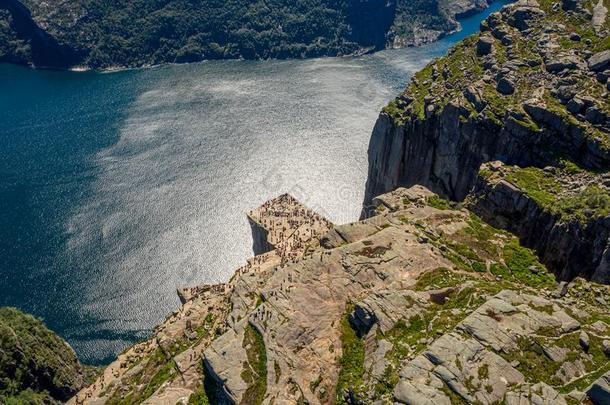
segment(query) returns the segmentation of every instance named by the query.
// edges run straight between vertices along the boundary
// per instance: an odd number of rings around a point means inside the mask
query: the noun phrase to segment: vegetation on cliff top
[[[248,323],[245,330],[243,345],[246,351],[248,361],[242,366],[244,367],[241,375],[243,380],[249,385],[244,395],[241,403],[245,405],[256,405],[261,404],[265,396],[267,385],[267,356],[263,337],[258,330]]]
[[[337,385],[337,403],[343,404],[350,402],[346,400],[346,394],[352,393],[352,395],[357,395],[362,387],[364,371],[364,359],[365,355],[364,348],[364,343],[362,339],[351,326],[349,319],[349,311],[342,317],[340,326],[342,351],[342,355],[339,362],[340,367]]]
[[[607,96],[607,80],[604,75],[588,74],[586,59],[594,53],[610,49],[610,18],[606,18],[603,27],[596,33],[592,25],[590,16],[597,1],[590,0],[580,3],[589,14],[582,12],[567,13],[550,1],[540,1],[540,9],[543,14],[538,21],[527,16],[514,17],[528,20],[529,30],[519,30],[505,11],[492,14],[490,22],[482,22],[485,32],[474,35],[455,45],[445,56],[433,61],[415,75],[406,90],[383,109],[399,126],[440,113],[448,103],[463,109],[461,119],[475,121],[481,116],[499,127],[506,126],[508,122],[537,133],[546,127],[559,132],[568,132],[565,128],[576,127],[587,137],[599,143],[600,147],[610,149],[610,137],[606,131],[610,114],[610,100]],[[563,85],[556,76],[566,77],[568,73],[571,80],[563,79],[564,83],[574,82],[574,93],[586,101],[580,111],[568,104],[569,99],[560,99],[566,95],[557,89]],[[534,116],[523,105],[533,98],[538,98],[539,105],[554,116]],[[479,54],[478,47],[481,38],[489,42],[490,50]],[[573,65],[576,55],[580,58],[579,65]],[[604,5],[610,9],[610,0],[604,0]],[[565,63],[566,69],[546,66],[561,66]]]
[[[506,179],[517,186],[543,209],[559,217],[565,221],[578,221],[583,223],[610,215],[610,195],[606,189],[598,184],[598,180],[595,174],[580,170],[571,161],[567,167],[550,172],[535,167],[521,168],[515,167],[509,168],[510,172],[506,175]],[[574,192],[573,184],[577,181],[573,177],[579,178],[582,186]],[[580,171],[575,174],[569,174],[576,168]],[[571,180],[566,182],[566,178]]]

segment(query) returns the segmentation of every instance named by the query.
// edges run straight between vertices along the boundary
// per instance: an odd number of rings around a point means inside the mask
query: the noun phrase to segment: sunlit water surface
[[[463,21],[464,31],[422,48],[386,51],[364,57],[265,62],[223,61],[120,72],[109,74],[40,71],[0,64],[0,305],[16,306],[43,318],[51,328],[65,336],[85,362],[105,363],[128,345],[149,335],[152,328],[180,305],[175,292],[177,287],[225,281],[252,253],[250,231],[244,213],[278,194],[288,192],[338,224],[358,219],[366,178],[368,141],[380,108],[405,87],[412,74],[433,58],[444,54],[453,43],[478,29],[479,20],[502,4],[496,2],[489,11]]]

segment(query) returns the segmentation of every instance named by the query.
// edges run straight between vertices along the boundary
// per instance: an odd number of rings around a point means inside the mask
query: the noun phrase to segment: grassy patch
[[[543,209],[552,214],[558,216],[564,221],[576,221],[584,223],[610,214],[610,195],[605,189],[596,184],[591,184],[581,190],[565,195],[561,195],[562,185],[550,174],[545,172],[541,169],[533,167],[526,168],[516,168],[506,176],[507,180],[514,184]],[[568,160],[561,160],[559,164],[563,175],[576,175],[585,172],[578,165]]]
[[[194,393],[190,395],[188,402],[188,405],[210,405],[210,404],[209,400],[205,391],[202,387]]]
[[[489,375],[489,369],[487,364],[483,364],[477,371],[478,376],[479,380],[484,380],[488,379]]]
[[[386,333],[383,336],[393,344],[391,355],[399,359],[404,358],[409,352],[410,347],[418,345],[418,340],[425,337],[426,335],[428,323],[431,321],[426,310],[422,314],[425,318],[419,315],[412,316],[406,323],[404,320],[400,320]]]
[[[161,385],[169,380],[172,376],[176,374],[176,369],[175,371],[173,360],[168,359],[166,364],[160,369],[155,373],[142,392],[141,397],[142,400],[149,398]]]
[[[548,174],[541,169],[533,167],[518,169],[507,175],[506,179],[517,186],[527,195],[542,207],[549,207],[556,202],[556,195],[560,190],[560,184]]]
[[[582,191],[576,194],[559,200],[553,211],[559,213],[563,219],[568,221],[573,220],[577,220],[581,222],[586,222],[591,219],[603,217],[610,214],[610,194],[604,189],[597,185],[590,185]]]
[[[558,370],[560,365],[549,359],[544,353],[541,345],[536,339],[528,337],[521,337],[517,339],[519,350],[504,356],[507,361],[511,361],[516,360],[520,362],[517,368],[524,376],[527,381],[532,382],[537,382],[542,381],[548,384],[556,386],[562,382],[555,376]]]
[[[555,285],[555,277],[547,271],[546,267],[539,262],[537,257],[532,250],[524,247],[520,245],[518,239],[513,239],[504,246],[503,253],[504,259],[512,280],[532,287],[551,288]]]
[[[432,195],[426,199],[426,203],[430,206],[442,210],[454,210],[458,208],[458,204],[454,202],[445,199],[437,195]]]
[[[457,273],[445,267],[440,267],[427,272],[419,276],[414,288],[417,291],[423,291],[431,289],[436,289],[458,285],[471,278],[465,275]]]
[[[374,391],[374,395],[375,399],[379,399],[383,396],[387,396],[392,394],[395,387],[398,383],[400,378],[395,366],[391,365],[388,365],[385,370],[378,382],[376,383]]]
[[[364,367],[364,344],[362,339],[358,337],[354,329],[352,328],[348,318],[351,311],[348,310],[346,314],[342,317],[340,325],[342,349],[342,356],[339,362],[340,367],[337,386],[337,403],[345,403],[343,396],[344,391],[350,389],[357,393],[363,383]]]
[[[267,385],[267,358],[265,346],[263,338],[259,331],[248,323],[245,329],[244,339],[242,344],[247,353],[247,360],[244,364],[241,376],[248,386],[242,400],[242,404],[253,405],[257,405],[261,404],[265,396]]]

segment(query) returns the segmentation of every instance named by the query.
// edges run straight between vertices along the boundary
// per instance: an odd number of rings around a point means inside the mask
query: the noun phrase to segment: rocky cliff
[[[583,404],[606,405],[610,403],[610,293],[609,279],[610,201],[610,158],[608,81],[610,58],[606,2],[582,3],[572,0],[552,4],[523,0],[491,16],[482,26],[482,33],[466,40],[416,75],[409,88],[385,109],[375,127],[369,151],[370,175],[367,185],[366,218],[353,224],[335,225],[285,194],[248,213],[255,254],[227,283],[180,288],[181,307],[156,328],[151,338],[127,349],[88,386],[69,399],[68,404],[407,404],[411,405],[464,404]],[[0,380],[0,388],[12,389],[19,373]]]
[[[433,62],[415,76],[406,91],[387,106],[376,123],[369,147],[369,170],[365,206],[372,197],[400,186],[421,184],[456,201],[463,201],[475,188],[482,163],[498,160],[508,165],[532,169],[509,179],[508,183],[523,190],[529,197],[527,204],[513,197],[500,201],[500,189],[490,194],[482,184],[476,192],[478,211],[488,221],[516,232],[525,244],[540,250],[544,262],[562,278],[567,279],[580,275],[603,281],[609,278],[607,228],[610,205],[607,176],[610,166],[610,104],[608,95],[610,70],[610,23],[606,16],[609,3],[601,1],[580,2],[567,0],[562,3],[521,1],[492,14],[481,26],[482,32],[458,44],[448,55]],[[544,183],[547,177],[554,177],[545,188]]]
[[[226,284],[188,288],[179,291],[184,305],[159,326],[151,339],[128,349],[94,383],[71,399],[70,404],[136,403],[153,404],[337,404],[453,404],[472,403],[541,404],[606,403],[610,397],[610,313],[607,306],[610,288],[579,279],[559,285],[532,251],[521,246],[516,236],[483,223],[479,217],[419,186],[399,189],[374,199],[377,215],[360,222],[334,226],[287,195],[276,198],[248,215],[265,230],[273,250],[254,257]]]
[[[536,248],[543,262],[555,270],[560,279],[572,279],[579,275],[604,284],[610,284],[610,217],[608,213],[609,194],[607,188],[610,178],[609,174],[590,173],[575,166],[547,167],[543,169],[531,168],[508,167],[498,162],[483,165],[473,191],[468,199],[469,207],[492,224],[520,235],[523,243]]]

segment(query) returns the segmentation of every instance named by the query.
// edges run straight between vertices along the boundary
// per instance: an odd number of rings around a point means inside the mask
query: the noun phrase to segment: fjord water
[[[289,192],[338,224],[358,219],[366,179],[368,139],[380,108],[406,86],[411,75],[434,57],[444,54],[452,44],[478,29],[479,20],[503,4],[497,1],[485,12],[462,21],[464,30],[423,48],[386,51],[362,57],[287,61],[223,61],[118,72],[110,74],[40,71],[0,64],[0,306],[14,306],[43,318],[49,326],[68,340],[85,363],[106,363],[128,345],[149,335],[152,328],[179,305],[176,287],[225,281],[252,254],[250,230],[244,213],[280,193]]]

